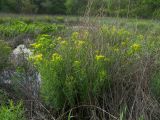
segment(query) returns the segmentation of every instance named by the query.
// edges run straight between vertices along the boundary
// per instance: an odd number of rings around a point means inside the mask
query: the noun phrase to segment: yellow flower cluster
[[[75,43],[78,48],[83,46],[85,43],[85,41],[79,40],[77,41],[75,41]]]
[[[138,44],[134,43],[131,47],[134,51],[136,51],[140,50],[141,47],[140,44]]]
[[[73,40],[78,38],[79,34],[78,32],[73,32],[72,34],[72,38]]]
[[[36,55],[29,58],[34,61],[34,65],[35,64],[42,61],[43,59],[43,55],[41,54],[37,54],[39,55]]]
[[[42,45],[38,43],[39,44],[35,43],[30,45],[32,46],[32,47],[36,49],[41,47]]]
[[[96,55],[96,57],[95,57],[97,61],[105,60],[106,57],[102,55]]]
[[[110,58],[106,57],[102,55],[96,55],[95,58],[97,62],[100,61],[110,62]]]
[[[58,61],[62,61],[62,56],[57,53],[54,53],[52,56],[52,61],[55,61],[53,62]]]

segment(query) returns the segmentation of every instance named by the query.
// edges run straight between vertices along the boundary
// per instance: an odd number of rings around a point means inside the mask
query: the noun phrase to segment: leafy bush
[[[62,108],[65,102],[68,106],[72,106],[78,103],[87,103],[96,97],[99,98],[102,94],[103,90],[106,91],[112,83],[110,70],[111,72],[113,68],[122,68],[123,72],[132,68],[132,64],[139,60],[141,54],[143,41],[144,37],[141,35],[136,35],[132,34],[124,29],[119,29],[115,27],[102,26],[99,30],[100,34],[95,36],[87,31],[79,32],[81,33],[75,32],[69,38],[53,37],[46,35],[42,35],[37,38],[36,43],[32,44],[34,51],[34,55],[30,58],[34,63],[41,75],[42,79],[41,94],[46,103],[56,108]],[[96,42],[95,39],[100,39]],[[98,38],[95,37],[98,36]]]
[[[9,106],[3,105],[0,107],[0,120],[25,120],[23,106],[22,108],[22,103],[18,103],[17,105],[14,105],[13,101],[10,101],[10,102]]]
[[[7,43],[1,40],[0,41],[0,71],[1,71],[8,65],[8,61],[10,53],[11,53],[11,49]]]

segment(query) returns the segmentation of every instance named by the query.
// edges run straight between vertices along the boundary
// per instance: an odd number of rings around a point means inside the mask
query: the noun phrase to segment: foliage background
[[[97,13],[102,13],[107,16],[115,16],[128,17],[128,16],[132,17],[151,18],[151,17],[158,18],[160,17],[160,1],[158,0],[118,0],[120,1],[114,0],[0,0],[0,12],[18,13],[37,14],[64,14],[79,15],[83,15],[88,2],[92,3],[92,12],[90,12],[94,15],[97,15]]]

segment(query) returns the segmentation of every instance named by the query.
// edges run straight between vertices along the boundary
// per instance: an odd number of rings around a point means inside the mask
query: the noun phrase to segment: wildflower
[[[39,61],[41,61],[43,56],[42,54],[39,54],[34,57]]]
[[[134,51],[138,51],[141,47],[140,44],[138,44],[134,43],[131,47]]]
[[[64,45],[64,46],[68,45],[67,41],[63,40],[65,41],[61,41],[60,44],[60,45]]]
[[[96,55],[96,57],[95,57],[97,61],[105,60],[106,57],[102,55]]]
[[[35,43],[30,45],[34,48],[39,48],[43,45]]]
[[[43,55],[41,54],[37,54],[39,55],[31,56],[29,59],[34,61],[34,65],[35,64],[42,61],[43,59]]]
[[[72,35],[72,39],[74,40],[78,38],[79,34],[78,32],[73,32]]]
[[[60,41],[62,40],[62,37],[58,37],[57,40]]]
[[[114,52],[119,52],[119,48],[114,48]]]
[[[85,41],[80,40],[78,41],[77,42],[77,46],[81,47],[82,46],[85,44]]]
[[[52,56],[52,61],[62,61],[62,56],[57,53],[54,53]]]

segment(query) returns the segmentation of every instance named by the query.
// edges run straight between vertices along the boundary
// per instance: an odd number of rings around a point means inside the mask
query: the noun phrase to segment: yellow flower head
[[[43,45],[35,43],[30,45],[32,46],[32,47],[36,49],[41,47]]]
[[[102,55],[96,55],[96,57],[95,57],[97,61],[100,61],[105,60],[106,57]]]
[[[30,58],[30,59],[34,61],[35,65],[37,62],[41,62],[43,59],[43,55],[41,54],[37,54],[39,55],[36,55]]]
[[[62,56],[57,53],[54,53],[52,56],[52,61],[62,61]]]
[[[131,47],[134,51],[136,51],[140,50],[141,47],[140,44],[138,44],[134,43]]]

